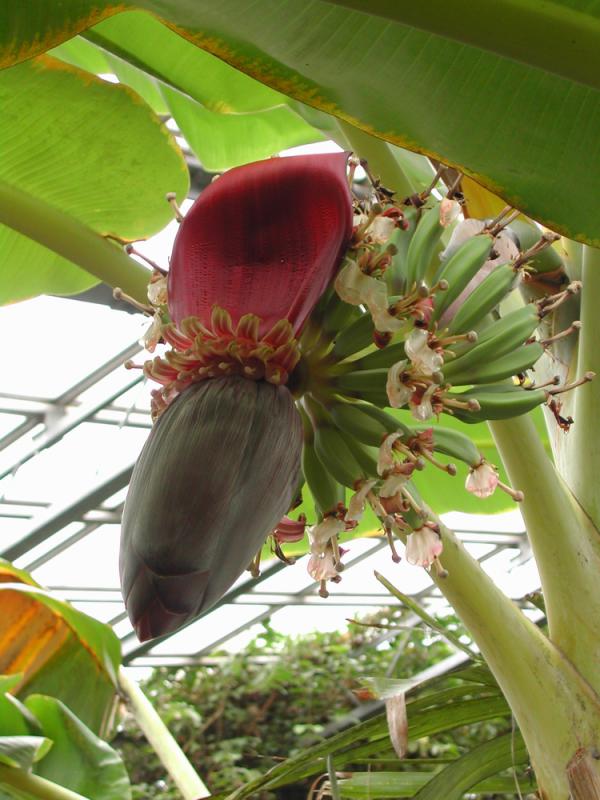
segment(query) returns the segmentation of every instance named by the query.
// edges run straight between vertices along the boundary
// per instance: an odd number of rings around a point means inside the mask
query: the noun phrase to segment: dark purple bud
[[[288,388],[236,376],[210,379],[191,385],[166,409],[153,428],[134,470],[123,515],[120,562],[121,583],[128,614],[141,642],[174,631],[216,603],[240,575],[293,502],[299,486],[302,424]]]

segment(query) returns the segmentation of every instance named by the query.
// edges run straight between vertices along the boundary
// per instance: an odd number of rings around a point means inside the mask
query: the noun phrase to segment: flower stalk
[[[600,677],[597,666],[600,658],[600,593],[598,579],[600,572],[600,538],[597,530],[552,464],[533,421],[528,415],[508,420],[493,421],[489,424],[504,465],[512,482],[523,490],[524,498],[520,507],[539,571],[547,612],[550,638],[598,692],[600,690]]]
[[[598,720],[600,716],[600,697],[556,644],[548,639],[493,582],[448,528],[438,521],[444,545],[444,564],[449,574],[443,580],[432,576],[441,590],[469,630],[508,700],[526,742],[543,796],[547,800],[565,800],[569,795],[568,765],[580,747],[595,748],[598,744]],[[596,776],[600,776],[600,763],[593,764]]]

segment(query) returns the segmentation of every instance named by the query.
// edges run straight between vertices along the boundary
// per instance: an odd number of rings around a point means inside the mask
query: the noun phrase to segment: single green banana
[[[356,397],[379,406],[383,407],[389,404],[387,396],[386,388],[388,369],[378,369],[376,370],[367,370],[348,372],[335,377],[332,382],[337,392],[347,395],[351,397]]]
[[[469,437],[459,431],[441,426],[430,426],[423,425],[419,426],[415,426],[415,431],[424,431],[433,427],[433,450],[466,463],[469,466],[475,466],[480,463],[482,456],[478,449]]]
[[[517,275],[511,264],[505,264],[495,268],[473,291],[466,299],[448,325],[448,334],[458,334],[471,331],[484,316],[492,311],[513,288]]]
[[[497,359],[522,345],[534,332],[540,321],[538,309],[535,304],[529,304],[509,313],[493,323],[481,333],[477,342],[464,351],[454,359],[446,361],[441,371],[446,382],[457,383],[454,376],[460,376],[468,370],[476,369],[480,366]]]
[[[406,290],[406,269],[407,253],[415,231],[419,217],[419,211],[413,204],[403,207],[404,221],[408,227],[397,229],[389,240],[396,248],[396,252],[392,258],[391,263],[385,272],[385,276],[388,287],[391,294],[404,294]]]
[[[350,488],[354,488],[356,481],[367,476],[363,468],[356,459],[339,430],[332,424],[319,424],[315,429],[315,451],[324,468],[340,483]]]
[[[437,280],[445,280],[448,284],[447,290],[436,294],[435,302],[431,320],[433,322],[440,318],[443,313],[460,295],[488,259],[492,248],[493,238],[487,233],[481,233],[466,240],[458,249],[444,264],[438,275]]]
[[[468,368],[462,372],[453,372],[451,382],[455,385],[465,385],[491,383],[505,379],[520,374],[529,369],[537,362],[544,352],[543,346],[536,341],[521,346],[496,359],[481,363],[476,367]]]
[[[318,457],[313,443],[305,440],[302,453],[302,469],[304,477],[315,503],[315,510],[320,517],[335,510],[339,503],[345,504],[345,489],[325,468]]]
[[[334,291],[322,314],[321,328],[328,337],[333,337],[340,330],[348,326],[361,317],[363,313],[359,307],[344,302]]]
[[[335,338],[332,351],[332,355],[338,362],[350,356],[363,350],[373,344],[374,325],[370,314],[364,313],[349,325],[341,330]]]
[[[327,407],[337,427],[349,437],[353,437],[365,444],[378,447],[387,432],[382,424],[360,410],[363,404],[337,401]]]
[[[402,434],[403,439],[411,438],[414,434],[413,428],[405,425],[394,415],[372,405],[364,402],[360,407],[363,413],[380,422],[389,434],[398,432]]]
[[[445,229],[440,223],[439,210],[439,203],[436,202],[432,207],[423,210],[409,245],[406,257],[406,290],[410,291],[411,287],[424,279],[435,250]]]
[[[366,370],[389,368],[398,362],[406,358],[404,347],[404,342],[398,342],[377,350],[362,357],[353,362],[353,366]]]
[[[354,438],[364,444],[379,447],[384,437],[389,433],[400,432],[404,438],[412,433],[409,429],[389,414],[369,404],[358,402],[341,402],[337,401],[329,405],[328,409],[337,427],[345,434]]]
[[[488,386],[482,386],[452,396],[459,400],[468,399],[476,399],[480,407],[479,411],[472,411],[460,409],[453,409],[453,415],[464,422],[470,423],[511,418],[525,414],[546,401],[548,393],[542,389],[527,390],[516,386],[507,386],[507,391],[488,391]]]
[[[342,433],[344,440],[355,459],[360,466],[365,476],[369,478],[378,478],[377,466],[378,454],[378,450],[374,447],[362,443],[358,441],[351,435],[346,435]]]

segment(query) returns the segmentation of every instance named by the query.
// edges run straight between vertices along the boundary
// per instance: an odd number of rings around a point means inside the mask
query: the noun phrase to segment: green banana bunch
[[[447,290],[438,294],[431,318],[432,323],[440,318],[443,313],[458,297],[489,258],[493,242],[492,236],[487,233],[481,233],[466,240],[448,259],[443,265],[437,276],[437,282],[444,280],[448,285]]]
[[[538,307],[534,304],[528,304],[495,321],[480,334],[477,342],[470,347],[461,342],[458,346],[449,346],[450,351],[459,352],[454,360],[446,362],[441,370],[446,382],[457,384],[468,382],[462,378],[467,372],[501,357],[519,347],[533,334],[540,320]]]
[[[409,245],[405,260],[406,290],[410,291],[413,285],[418,285],[425,277],[436,247],[440,242],[441,236],[445,229],[440,223],[440,214],[439,205],[437,201],[432,207],[422,210],[421,215]]]
[[[476,400],[480,406],[478,410],[470,410],[454,409],[454,415],[463,422],[470,423],[511,418],[525,414],[546,401],[548,395],[544,389],[534,389],[528,390],[518,386],[507,384],[491,384],[479,386],[453,396],[461,400]]]
[[[510,264],[505,264],[495,268],[473,291],[466,299],[448,325],[448,334],[461,334],[469,331],[484,317],[493,310],[512,289],[518,275]]]

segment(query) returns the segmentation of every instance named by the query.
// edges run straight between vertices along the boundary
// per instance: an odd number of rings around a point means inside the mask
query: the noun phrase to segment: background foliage
[[[392,639],[380,629],[350,624],[346,632],[322,633],[293,637],[275,632],[267,623],[264,631],[240,654],[217,653],[209,660],[213,664],[196,668],[157,668],[143,686],[177,740],[213,792],[229,792],[264,773],[281,759],[301,753],[306,747],[320,741],[324,732],[335,732],[337,722],[369,704],[370,716],[382,709],[360,689],[368,684],[367,677],[382,676],[409,678],[454,652],[439,634],[423,628],[402,631]],[[178,800],[179,795],[167,779],[155,753],[144,740],[133,718],[127,715],[112,745],[120,752],[129,770],[133,797]],[[402,770],[423,769],[421,759],[435,759],[439,767],[480,743],[511,730],[510,721],[503,717],[471,725],[459,726],[455,731],[410,741],[407,763],[403,761]],[[305,800],[314,775],[293,785],[252,795],[263,800]],[[391,745],[388,738],[381,741],[381,756],[367,759],[370,770],[399,769],[399,761],[389,753]],[[406,614],[397,606],[372,614],[367,620],[381,624],[402,624]],[[456,617],[448,616],[439,621],[444,626],[470,641]],[[439,689],[460,683],[451,677],[439,683]],[[365,770],[365,759],[356,759],[355,768]]]

